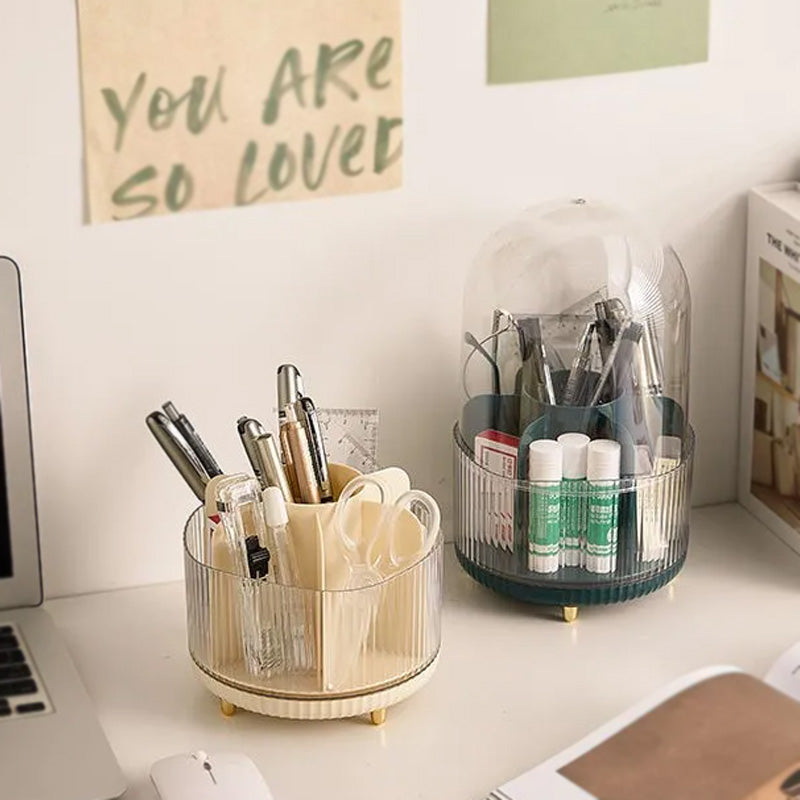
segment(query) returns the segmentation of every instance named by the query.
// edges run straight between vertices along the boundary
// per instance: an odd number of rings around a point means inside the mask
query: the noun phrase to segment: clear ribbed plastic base
[[[372,586],[354,590],[321,591],[244,578],[213,566],[203,509],[198,509],[189,519],[184,532],[189,651],[199,668],[216,680],[246,692],[277,698],[296,699],[342,698],[387,688],[414,677],[435,661],[441,642],[440,618],[442,595],[442,534],[420,561]]]
[[[694,437],[688,425],[681,461],[657,475],[623,478],[611,485],[592,487],[583,481],[536,485],[494,473],[475,462],[473,453],[456,424],[455,431],[455,526],[457,555],[466,572],[487,587],[529,602],[562,605],[613,603],[643,595],[667,583],[680,569],[686,557],[689,529],[688,521]]]

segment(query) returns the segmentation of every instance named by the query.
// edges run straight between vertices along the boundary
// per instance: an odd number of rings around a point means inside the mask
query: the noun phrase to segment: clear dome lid
[[[629,433],[633,449],[647,443],[652,452],[660,435],[683,435],[688,409],[690,298],[686,276],[674,250],[661,242],[646,226],[617,208],[583,199],[532,207],[492,236],[484,245],[468,277],[464,293],[462,378],[465,400],[462,429],[468,440],[488,427],[521,437],[532,423],[540,426],[533,438],[576,430],[593,435],[598,414]]]

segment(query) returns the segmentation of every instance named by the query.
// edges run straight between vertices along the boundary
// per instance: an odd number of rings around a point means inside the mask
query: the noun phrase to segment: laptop
[[[39,606],[43,599],[35,497],[19,270],[12,260],[0,256],[0,797],[22,800],[107,800],[121,796],[125,789],[123,777],[76,670],[52,620]]]

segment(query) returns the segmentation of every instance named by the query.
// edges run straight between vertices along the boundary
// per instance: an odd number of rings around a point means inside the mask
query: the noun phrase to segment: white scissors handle
[[[421,490],[409,490],[402,494],[392,506],[386,503],[387,493],[381,482],[366,475],[357,477],[350,481],[340,495],[334,515],[334,526],[345,548],[345,555],[351,566],[377,572],[379,558],[374,557],[373,550],[380,540],[382,533],[388,531],[388,551],[390,564],[396,568],[423,557],[431,548],[439,532],[441,517],[438,505],[431,495]],[[381,513],[370,531],[362,531],[364,560],[355,562],[359,555],[359,544],[348,532],[344,517],[348,501],[366,486],[377,487],[380,497]],[[420,548],[413,553],[404,556],[398,553],[397,545],[398,539],[397,535],[399,515],[406,510],[415,517],[423,528],[423,537]],[[424,517],[419,516],[420,506],[424,513]]]
[[[333,519],[334,529],[338,535],[343,546],[343,553],[348,563],[351,574],[348,584],[349,588],[356,588],[378,582],[383,578],[377,567],[377,559],[373,559],[373,550],[378,540],[391,507],[386,505],[386,490],[380,482],[367,476],[354,477],[346,486],[338,498]],[[377,487],[380,497],[381,515],[370,531],[365,531],[362,526],[362,539],[366,545],[362,559],[358,541],[348,532],[344,517],[348,503],[355,495],[367,486]]]
[[[392,533],[389,544],[389,556],[393,567],[399,567],[422,558],[429,552],[439,532],[441,517],[438,505],[432,496],[424,491],[412,489],[401,495],[393,506],[391,519]],[[407,510],[418,520],[423,529],[423,538],[420,549],[409,556],[401,557],[397,552],[396,546],[397,538],[395,534],[398,516],[403,510]],[[423,508],[426,514],[426,518],[422,520],[417,512],[419,505]]]

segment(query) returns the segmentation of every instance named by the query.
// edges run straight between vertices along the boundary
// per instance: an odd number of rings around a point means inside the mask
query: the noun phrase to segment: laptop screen
[[[7,493],[5,475],[4,452],[2,438],[2,427],[0,424],[0,579],[13,576],[12,564],[10,530],[8,514]]]

